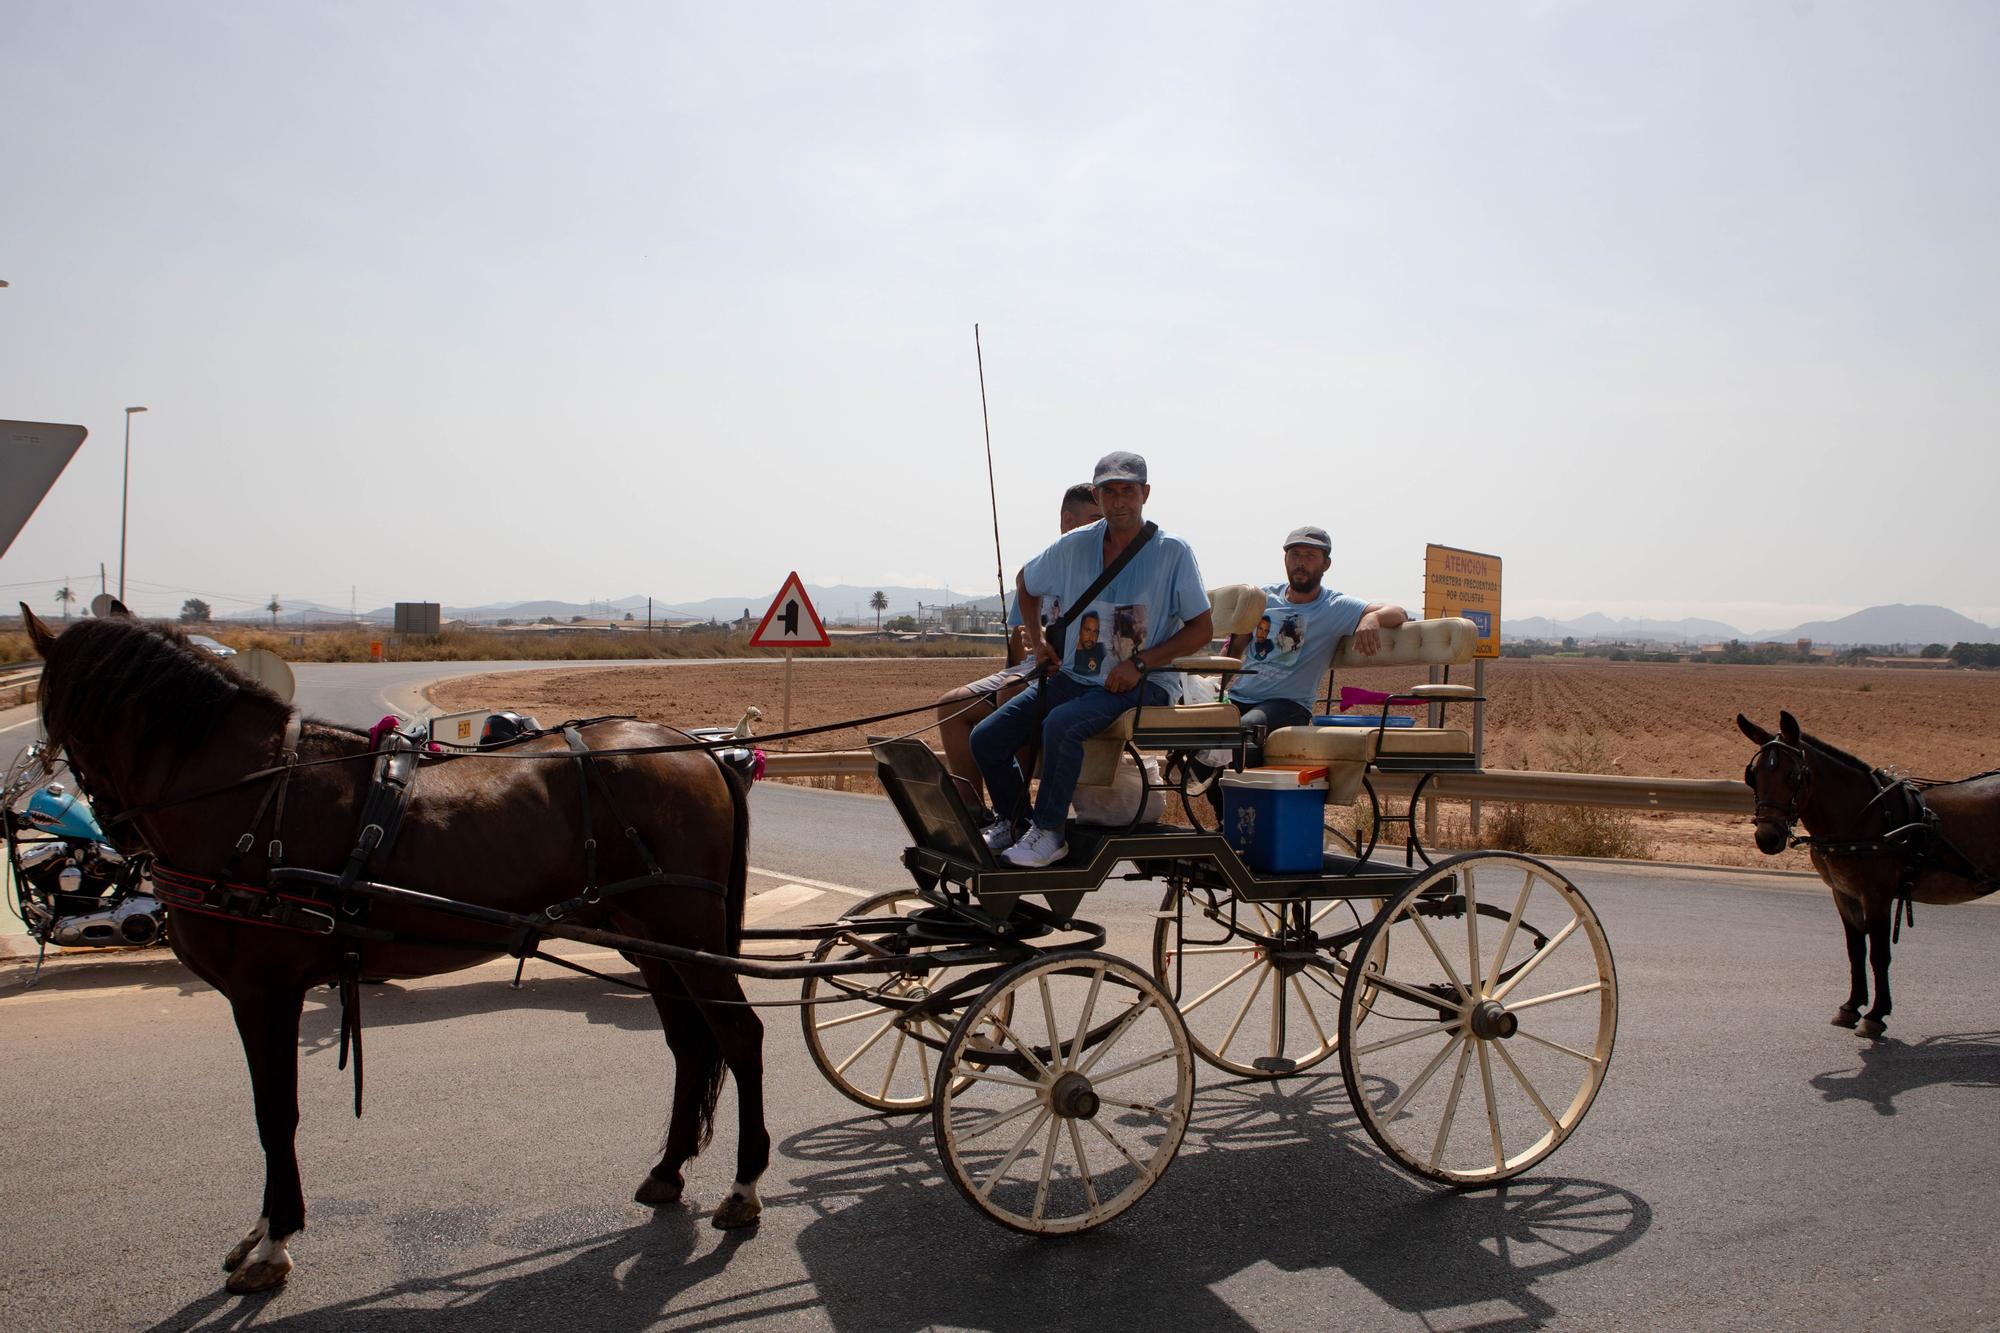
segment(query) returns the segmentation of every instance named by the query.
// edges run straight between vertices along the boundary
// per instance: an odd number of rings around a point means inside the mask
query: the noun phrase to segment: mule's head
[[[1736,720],[1740,730],[1761,748],[1746,767],[1744,777],[1754,796],[1753,826],[1756,845],[1765,855],[1775,855],[1786,849],[1793,827],[1800,819],[1800,806],[1811,783],[1811,769],[1796,719],[1787,711],[1781,711],[1779,733],[1773,734],[1739,713]]]

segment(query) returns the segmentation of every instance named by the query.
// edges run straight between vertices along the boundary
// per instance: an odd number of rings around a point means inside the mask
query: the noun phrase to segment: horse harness
[[[283,835],[287,793],[299,759],[301,715],[290,713],[269,782],[249,825],[213,875],[196,875],[154,862],[151,873],[160,897],[171,909],[353,942],[341,953],[336,984],[342,1009],[337,1068],[347,1069],[350,1044],[353,1052],[356,1117],[361,1114],[364,1083],[360,994],[363,943],[400,943],[487,951],[492,945],[456,939],[428,937],[371,925],[366,922],[372,899],[365,876],[370,865],[391,852],[412,800],[423,753],[411,737],[387,728],[380,734],[354,844],[338,876],[307,878],[285,866]],[[544,908],[543,917],[551,924],[608,898],[646,888],[692,888],[726,897],[725,886],[701,877],[665,872],[641,833],[619,805],[580,729],[615,718],[605,717],[568,721],[558,727],[578,771],[585,883],[582,893]],[[645,868],[642,874],[600,885],[592,794],[593,787]],[[531,927],[519,930],[504,951],[518,960],[512,988],[519,990],[526,961],[531,957],[617,984],[633,984],[542,951],[544,931]],[[264,884],[245,883],[233,878],[238,862],[255,846],[268,814],[271,819]],[[510,744],[549,734],[535,729],[511,738]],[[277,886],[288,878],[305,891],[288,893]],[[728,762],[706,749],[728,781]]]
[[[1782,750],[1793,756],[1792,793],[1785,805],[1759,799],[1753,809],[1753,822],[1769,819],[1785,825],[1788,847],[1807,847],[1824,855],[1858,857],[1900,855],[1902,859],[1894,902],[1892,942],[1898,942],[1904,922],[1914,927],[1913,895],[1916,883],[1926,869],[1934,868],[1974,883],[1987,893],[2000,888],[2000,878],[1985,872],[1946,837],[1940,817],[1925,801],[1922,793],[1930,787],[1952,784],[1900,776],[1878,768],[1869,772],[1878,789],[1861,810],[1862,815],[1881,803],[1890,827],[1873,838],[1837,839],[1792,833],[1800,817],[1799,806],[1813,773],[1803,748],[1774,737],[1760,748],[1759,755]],[[1754,792],[1756,761],[1754,757],[1744,776]]]

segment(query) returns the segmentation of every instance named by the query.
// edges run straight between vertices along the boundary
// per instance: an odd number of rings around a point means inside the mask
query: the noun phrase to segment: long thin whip
[[[975,350],[978,366],[984,436],[989,480],[989,493],[992,509],[996,564],[996,584],[998,589],[1000,612],[1005,615],[1007,602],[997,509],[997,490],[995,486],[986,390],[983,373],[983,352],[980,342],[979,325],[975,322]]]

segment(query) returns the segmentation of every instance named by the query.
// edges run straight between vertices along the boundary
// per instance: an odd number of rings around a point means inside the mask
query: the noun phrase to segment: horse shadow
[[[360,997],[365,1030],[405,1027],[501,1012],[512,1014],[540,1012],[577,1014],[594,1026],[610,1026],[622,1031],[660,1032],[659,1014],[649,995],[578,974],[526,976],[519,991],[512,989],[512,977],[496,973],[458,985],[405,987],[396,982],[364,983]],[[301,1054],[304,1059],[338,1048],[340,1004],[329,987],[310,992],[301,1020]]]
[[[852,1330],[1077,1326],[1246,1328],[1257,1322],[1327,1322],[1287,1289],[1290,1275],[1336,1268],[1397,1312],[1418,1316],[1430,1328],[1528,1329],[1563,1313],[1536,1288],[1552,1277],[1624,1252],[1651,1228],[1652,1208],[1635,1193],[1596,1181],[1556,1176],[1530,1177],[1492,1191],[1454,1194],[1419,1183],[1382,1159],[1355,1122],[1337,1076],[1203,1088],[1179,1160],[1144,1201],[1103,1230],[1055,1242],[1007,1233],[973,1211],[941,1174],[927,1117],[858,1116],[797,1134],[780,1145],[792,1183],[766,1195],[765,1233],[745,1251],[745,1232],[716,1236],[697,1207],[666,1208],[640,1223],[538,1245],[532,1226],[511,1237],[531,1250],[498,1263],[414,1275],[367,1296],[286,1315],[268,1302],[211,1294],[189,1304],[153,1329],[242,1328],[444,1333],[545,1328],[554,1314],[617,1333],[670,1324],[708,1328],[810,1316]],[[788,1262],[752,1256],[795,1243],[802,1277]],[[718,1279],[734,1262],[750,1281]]]
[[[1908,1092],[1940,1085],[1968,1088],[2000,1088],[2000,1030],[1957,1034],[1938,1034],[1909,1044],[1889,1037],[1860,1047],[1862,1063],[1858,1070],[1821,1072],[1808,1080],[1827,1102],[1854,1100],[1868,1102],[1879,1116],[1897,1115],[1896,1098]]]

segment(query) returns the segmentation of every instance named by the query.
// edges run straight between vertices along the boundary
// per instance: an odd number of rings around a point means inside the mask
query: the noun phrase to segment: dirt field
[[[1821,667],[1769,667],[1508,659],[1488,664],[1487,768],[1557,768],[1580,753],[1597,755],[1596,771],[1655,776],[1736,778],[1752,750],[1733,722],[1738,710],[1775,729],[1780,708],[1790,708],[1805,729],[1876,764],[1928,777],[1952,777],[2000,767],[2000,673]],[[782,666],[679,665],[512,673],[445,681],[431,691],[441,709],[514,706],[550,722],[565,717],[622,712],[682,725],[732,724],[753,703],[766,714],[759,730],[777,731],[782,701]],[[968,659],[893,662],[799,661],[794,668],[793,723],[802,726],[921,704],[999,664]],[[1638,815],[1645,840],[1656,859],[1803,867],[1802,852],[1770,862],[1751,847],[1746,818]],[[1341,683],[1385,690],[1416,683],[1406,669],[1346,672]],[[855,749],[862,736],[852,729],[799,743],[801,749]],[[928,719],[875,727],[912,729]]]

